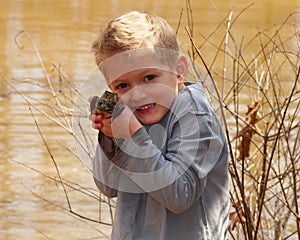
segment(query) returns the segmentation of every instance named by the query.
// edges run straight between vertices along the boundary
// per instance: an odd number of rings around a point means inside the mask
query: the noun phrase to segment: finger
[[[106,119],[111,119],[112,117],[112,115],[110,113],[109,115],[105,115],[103,116],[103,120]]]
[[[98,129],[107,136],[112,137],[113,137],[113,135],[110,127],[104,125],[101,129]]]
[[[89,102],[91,102],[94,96],[89,96],[88,99]]]
[[[103,115],[96,115],[94,114],[90,116],[90,120],[96,123],[99,123],[103,121],[104,119]]]
[[[102,112],[98,110],[97,110],[95,114],[92,114],[96,116],[96,117],[100,116],[103,118],[100,120],[107,119],[108,119],[112,117],[112,114],[106,112]]]
[[[99,97],[97,96],[90,96],[88,99],[90,103],[90,112],[96,112],[97,107],[99,99]]]
[[[89,108],[90,113],[93,114],[103,114],[103,112],[102,112],[97,109],[91,110],[93,109]]]
[[[103,128],[103,124],[101,123],[94,123],[93,121],[92,126],[93,128],[99,130],[101,130]]]

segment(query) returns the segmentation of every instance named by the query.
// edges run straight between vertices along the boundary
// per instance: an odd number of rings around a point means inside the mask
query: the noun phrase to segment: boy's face
[[[187,59],[183,56],[174,56],[174,52],[170,52],[170,50],[160,50],[159,54],[155,53],[150,49],[139,49],[134,51],[124,52],[114,55],[106,60],[99,68],[105,76],[108,85],[113,92],[117,93],[120,102],[130,107],[137,119],[144,125],[150,125],[158,122],[169,110],[183,83],[183,77],[187,71]],[[159,55],[165,58],[164,62]],[[170,58],[172,62],[166,63]]]
[[[130,107],[137,119],[144,125],[150,125],[158,122],[169,111],[170,107],[178,93],[178,88],[179,82],[177,77],[174,73],[164,70],[153,68],[146,68],[142,69],[136,70],[127,73],[112,82],[109,86],[112,91],[118,94],[120,102]]]

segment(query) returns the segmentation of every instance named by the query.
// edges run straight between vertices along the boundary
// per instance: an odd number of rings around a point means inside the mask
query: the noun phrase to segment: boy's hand
[[[128,106],[124,105],[124,108],[120,114],[112,120],[112,124],[111,122],[113,137],[116,138],[120,138],[126,140],[132,136],[136,131],[142,127],[141,123],[139,122],[131,110]]]
[[[97,110],[93,112],[91,112],[90,119],[92,122],[92,127],[102,132],[107,136],[113,138],[120,138],[126,140],[132,136],[136,131],[142,127],[141,123],[136,118],[131,110],[128,106],[124,105],[124,108],[121,113],[112,120],[112,118],[111,114],[101,112],[101,111]],[[89,96],[89,102],[91,102],[93,97],[92,95],[90,98]]]
[[[113,138],[113,136],[111,126],[111,114],[100,112],[99,110],[95,110],[97,111],[91,112],[90,116],[90,120],[92,121],[92,127],[102,132],[107,136]],[[91,102],[93,97],[92,95],[88,100]],[[91,111],[91,109],[89,110]]]

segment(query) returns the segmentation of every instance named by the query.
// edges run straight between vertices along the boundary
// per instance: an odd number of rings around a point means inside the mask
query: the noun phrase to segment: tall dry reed
[[[187,1],[186,15],[188,19],[188,25],[184,26],[191,43],[189,54],[192,59],[203,67],[204,71],[199,72],[199,77],[209,94],[213,105],[220,117],[228,140],[230,156],[231,194],[232,209],[230,214],[229,239],[245,239],[249,240],[264,239],[300,239],[300,183],[300,100],[300,53],[299,28],[294,24],[293,19],[298,13],[293,13],[280,25],[264,31],[259,31],[250,39],[237,40],[234,26],[238,24],[238,18],[244,11],[235,16],[231,11],[227,18],[216,27],[209,36],[203,36],[203,42],[195,42],[193,35],[193,17],[191,3]],[[75,138],[86,151],[90,151],[89,141],[78,139],[72,128],[72,120],[75,98],[78,93],[78,86],[71,81],[70,77],[66,75],[60,67],[54,64],[52,71],[57,73],[56,81],[50,78],[38,51],[30,37],[25,32],[21,32],[16,38],[16,44],[21,34],[28,39],[40,61],[40,65],[44,72],[47,83],[43,88],[51,100],[44,103],[30,97],[18,90],[14,82],[6,79],[13,89],[21,95],[28,105],[39,133],[48,152],[57,176],[52,177],[27,165],[32,170],[37,172],[62,187],[58,193],[64,196],[66,204],[57,205],[57,207],[85,221],[93,221],[110,227],[113,221],[114,202],[98,193],[95,189],[89,188],[63,178],[57,159],[51,154],[51,148],[44,136],[43,130],[35,116],[39,113],[52,122],[65,133]],[[84,212],[77,212],[72,205],[72,196],[70,192],[74,192],[94,203],[99,202],[99,213],[92,217],[86,216]],[[61,149],[70,153],[74,161],[81,161],[74,149],[62,144]],[[211,59],[207,60],[201,51],[207,47],[214,48],[215,56]],[[215,41],[212,37],[216,31],[224,31],[224,37]],[[106,209],[110,214],[110,221],[104,220],[102,213]],[[257,52],[249,51],[252,45],[259,46]],[[44,195],[38,197],[51,203]],[[88,96],[81,96],[84,100]],[[30,84],[36,84],[33,80]],[[223,66],[218,65],[221,61]]]

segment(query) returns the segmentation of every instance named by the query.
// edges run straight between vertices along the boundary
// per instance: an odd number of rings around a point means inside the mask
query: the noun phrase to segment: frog
[[[107,118],[112,117],[113,119],[117,117],[124,110],[125,106],[118,101],[118,95],[115,93],[109,91],[105,91],[100,97],[94,95],[90,103],[90,108],[92,113],[93,113],[97,110],[105,114]]]

